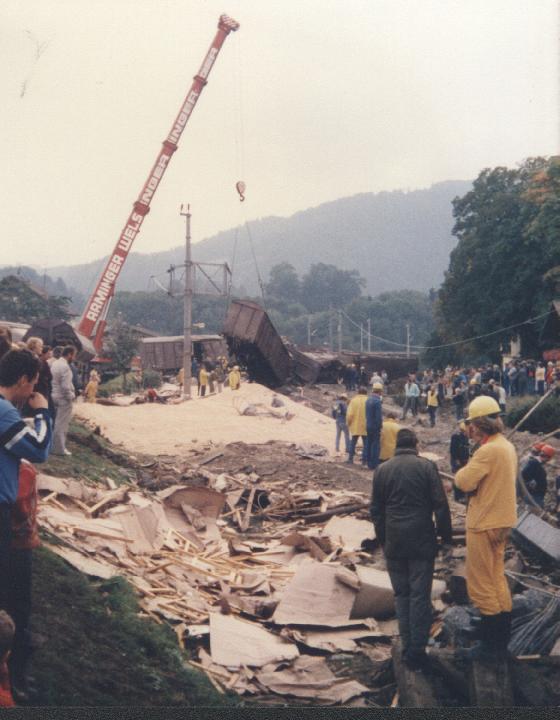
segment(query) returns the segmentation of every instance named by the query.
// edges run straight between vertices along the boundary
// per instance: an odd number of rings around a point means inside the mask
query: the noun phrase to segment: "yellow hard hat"
[[[383,383],[375,382],[372,386],[373,391],[383,391],[384,387]]]
[[[499,415],[500,411],[500,408],[496,400],[488,396],[479,396],[472,401],[469,406],[467,421],[471,421],[476,418],[495,415]]]

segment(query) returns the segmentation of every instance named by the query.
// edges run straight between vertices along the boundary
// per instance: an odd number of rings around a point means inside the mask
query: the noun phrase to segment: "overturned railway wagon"
[[[343,364],[338,355],[334,353],[308,347],[298,348],[294,345],[288,345],[289,351],[292,357],[293,365],[293,371],[296,377],[306,383],[336,383],[343,369]]]
[[[281,385],[286,382],[291,370],[291,358],[280,336],[274,327],[265,310],[256,303],[236,300],[231,303],[225,321],[223,330],[230,352],[246,367],[250,377],[257,382],[273,387]]]

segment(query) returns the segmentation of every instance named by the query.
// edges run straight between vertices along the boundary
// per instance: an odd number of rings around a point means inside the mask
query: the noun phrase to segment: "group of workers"
[[[377,538],[383,548],[395,597],[404,661],[412,670],[426,669],[428,662],[426,650],[432,619],[431,591],[435,557],[439,549],[438,536],[445,551],[452,542],[452,521],[445,489],[435,463],[418,455],[418,438],[412,429],[400,426],[394,414],[382,414],[383,383],[373,383],[371,395],[363,385],[349,402],[347,394],[340,394],[332,409],[332,415],[336,422],[336,452],[344,438],[349,463],[353,462],[357,441],[363,439],[362,464],[374,470],[370,511]],[[555,455],[554,447],[545,443],[536,443],[527,458],[521,461],[522,489],[518,483],[518,462],[515,447],[505,438],[502,417],[505,408],[503,394],[497,392],[502,379],[492,377],[495,367],[485,368],[484,385],[476,373],[464,378],[459,371],[451,374],[451,393],[469,383],[470,390],[465,391],[466,418],[462,407],[457,430],[451,435],[450,450],[454,500],[467,504],[466,527],[466,577],[469,597],[480,613],[480,642],[462,653],[473,658],[502,659],[506,657],[511,633],[512,598],[504,572],[505,549],[510,531],[517,521],[517,500],[523,488],[537,507],[543,508],[548,485],[546,466]],[[405,387],[405,400],[401,422],[410,410],[414,416],[418,411],[418,398],[425,393],[432,427],[435,422],[429,407],[436,407],[448,395],[440,374],[436,379],[426,374],[422,382],[410,374]],[[560,515],[560,475],[556,480],[556,510]]]
[[[340,438],[344,437],[346,452],[348,456],[347,462],[353,465],[358,439],[362,442],[361,464],[370,469],[375,469],[379,463],[391,457],[394,451],[396,439],[396,434],[400,428],[396,421],[396,416],[392,413],[387,414],[384,420],[382,410],[382,398],[384,390],[384,384],[380,382],[373,382],[371,395],[365,386],[360,386],[356,395],[348,403],[348,396],[344,393],[340,394],[332,409],[332,416],[335,420],[336,430],[335,448],[338,454],[340,450]]]
[[[397,432],[395,455],[375,469],[370,511],[378,539],[383,548],[395,597],[404,661],[413,670],[424,670],[428,664],[426,649],[432,620],[431,591],[435,557],[438,551],[437,536],[445,547],[452,542],[452,527],[449,503],[435,463],[418,455],[418,440],[413,430],[404,427]],[[480,396],[470,402],[463,432],[476,448],[470,457],[463,449],[461,465],[457,467],[454,477],[455,488],[468,496],[466,520],[466,578],[469,597],[481,614],[480,642],[464,653],[472,658],[495,660],[506,657],[511,631],[512,598],[504,572],[504,555],[509,532],[517,522],[516,504],[517,455],[514,446],[504,437],[499,404],[492,397]]]
[[[227,358],[223,356],[219,356],[215,362],[206,359],[199,362],[196,357],[193,357],[191,363],[191,377],[196,382],[197,388],[197,393],[199,397],[204,397],[208,394],[221,393],[226,382],[231,390],[239,390],[241,382],[241,373],[239,365],[229,365]],[[182,389],[184,385],[184,368],[181,368],[177,375],[177,382]]]

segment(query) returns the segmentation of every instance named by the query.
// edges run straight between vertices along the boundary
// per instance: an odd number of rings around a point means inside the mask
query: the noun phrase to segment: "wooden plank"
[[[399,703],[399,707],[417,707],[421,708],[432,707],[438,707],[439,703],[429,676],[423,672],[409,670],[405,664],[402,655],[402,648],[400,640],[395,640],[392,645],[392,652],[393,668],[398,687]]]
[[[491,660],[476,660],[471,663],[469,675],[469,692],[471,704],[477,707],[514,707],[513,688],[508,660],[493,659]]]
[[[245,532],[249,525],[252,509],[253,502],[256,491],[256,487],[253,486],[250,492],[245,513],[242,522],[240,526],[240,531]]]

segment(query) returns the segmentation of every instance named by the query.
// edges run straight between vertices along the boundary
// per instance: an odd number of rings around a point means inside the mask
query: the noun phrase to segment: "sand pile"
[[[217,443],[228,443],[242,441],[250,443],[265,443],[272,440],[307,444],[312,443],[325,446],[331,454],[334,450],[335,424],[334,420],[282,395],[277,396],[284,405],[273,408],[272,401],[275,393],[264,386],[254,383],[245,383],[235,392],[228,388],[221,393],[173,405],[167,405],[154,403],[124,407],[115,407],[84,403],[76,403],[73,414],[99,426],[103,435],[113,443],[122,444],[131,452],[143,452],[151,454],[181,454],[210,441]],[[254,407],[257,415],[240,414],[248,406]]]

